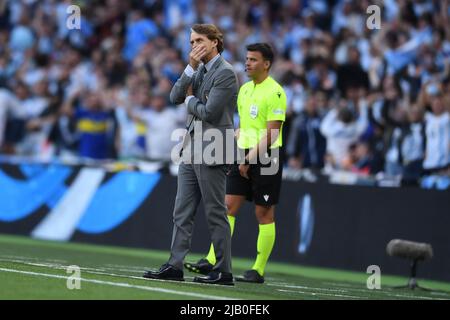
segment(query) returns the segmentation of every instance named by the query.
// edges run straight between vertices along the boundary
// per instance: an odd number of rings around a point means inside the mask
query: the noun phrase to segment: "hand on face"
[[[206,46],[202,45],[198,45],[194,47],[190,53],[189,58],[189,63],[194,70],[196,70],[198,67],[201,61],[206,55],[207,53]]]

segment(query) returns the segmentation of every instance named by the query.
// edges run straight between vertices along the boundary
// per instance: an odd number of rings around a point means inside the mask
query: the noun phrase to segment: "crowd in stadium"
[[[416,181],[422,174],[449,176],[450,155],[450,0],[408,0],[361,1],[351,0],[283,0],[220,1],[192,0],[139,1],[104,0],[100,1],[0,0],[0,154],[29,156],[47,160],[52,158],[133,159],[137,158],[168,160],[173,146],[170,137],[174,129],[184,127],[186,112],[184,106],[171,106],[168,98],[172,85],[184,70],[190,49],[190,26],[195,23],[215,23],[225,34],[224,58],[233,64],[241,84],[247,81],[244,68],[246,43],[269,42],[278,54],[270,74],[284,86],[288,99],[288,112],[284,130],[286,165],[292,168],[341,169],[368,175],[382,172],[389,176],[402,176],[405,181]],[[67,7],[73,4],[81,9],[81,28],[70,30],[67,26]],[[366,22],[370,15],[366,11],[369,5],[378,5],[382,14],[379,28],[368,29]]]

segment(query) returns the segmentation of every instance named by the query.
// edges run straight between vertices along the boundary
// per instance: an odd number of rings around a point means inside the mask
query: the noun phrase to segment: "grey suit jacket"
[[[236,75],[231,65],[220,56],[208,72],[204,74],[203,81],[200,76],[203,71],[204,66],[203,64],[191,78],[187,76],[184,72],[172,88],[170,95],[171,102],[175,104],[180,104],[184,102],[189,85],[193,82],[193,91],[194,96],[189,102],[187,106],[188,114],[186,125],[188,141],[185,144],[184,149],[190,151],[190,156],[203,159],[202,164],[215,165],[233,162],[234,158],[235,141],[233,131],[234,127],[233,122],[233,115],[236,108],[238,88],[238,83]],[[193,148],[195,141],[201,139],[202,148]],[[206,159],[202,157],[205,153],[214,155],[212,159]],[[221,139],[216,137],[217,133],[220,133]],[[218,130],[212,131],[208,129],[216,129]],[[214,138],[208,137],[212,134]],[[214,141],[207,141],[209,139]]]

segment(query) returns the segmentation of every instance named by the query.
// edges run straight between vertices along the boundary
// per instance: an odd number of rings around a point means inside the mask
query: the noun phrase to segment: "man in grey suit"
[[[195,24],[191,30],[190,42],[192,47],[189,64],[172,89],[170,96],[172,103],[180,104],[184,101],[188,109],[187,130],[181,153],[182,159],[178,174],[178,186],[173,215],[174,223],[170,259],[157,271],[148,271],[144,274],[145,278],[183,281],[183,261],[190,249],[195,214],[200,201],[203,200],[210,236],[216,250],[217,262],[212,271],[204,277],[194,277],[194,282],[214,284],[234,285],[231,270],[231,235],[225,202],[227,163],[232,163],[234,149],[227,148],[226,143],[234,142],[233,115],[236,107],[238,86],[237,79],[232,67],[220,54],[223,50],[223,36],[216,26],[208,24]],[[216,144],[211,149],[215,149],[215,157],[210,157],[203,151],[212,144]],[[212,131],[215,138],[212,143],[203,137],[209,136]]]

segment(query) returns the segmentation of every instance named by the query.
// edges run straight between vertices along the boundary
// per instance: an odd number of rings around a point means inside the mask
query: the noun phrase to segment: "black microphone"
[[[431,245],[426,243],[421,243],[404,240],[398,239],[394,239],[389,242],[386,249],[388,255],[393,256],[409,259],[416,260],[423,260],[430,259],[433,255],[433,251]]]

